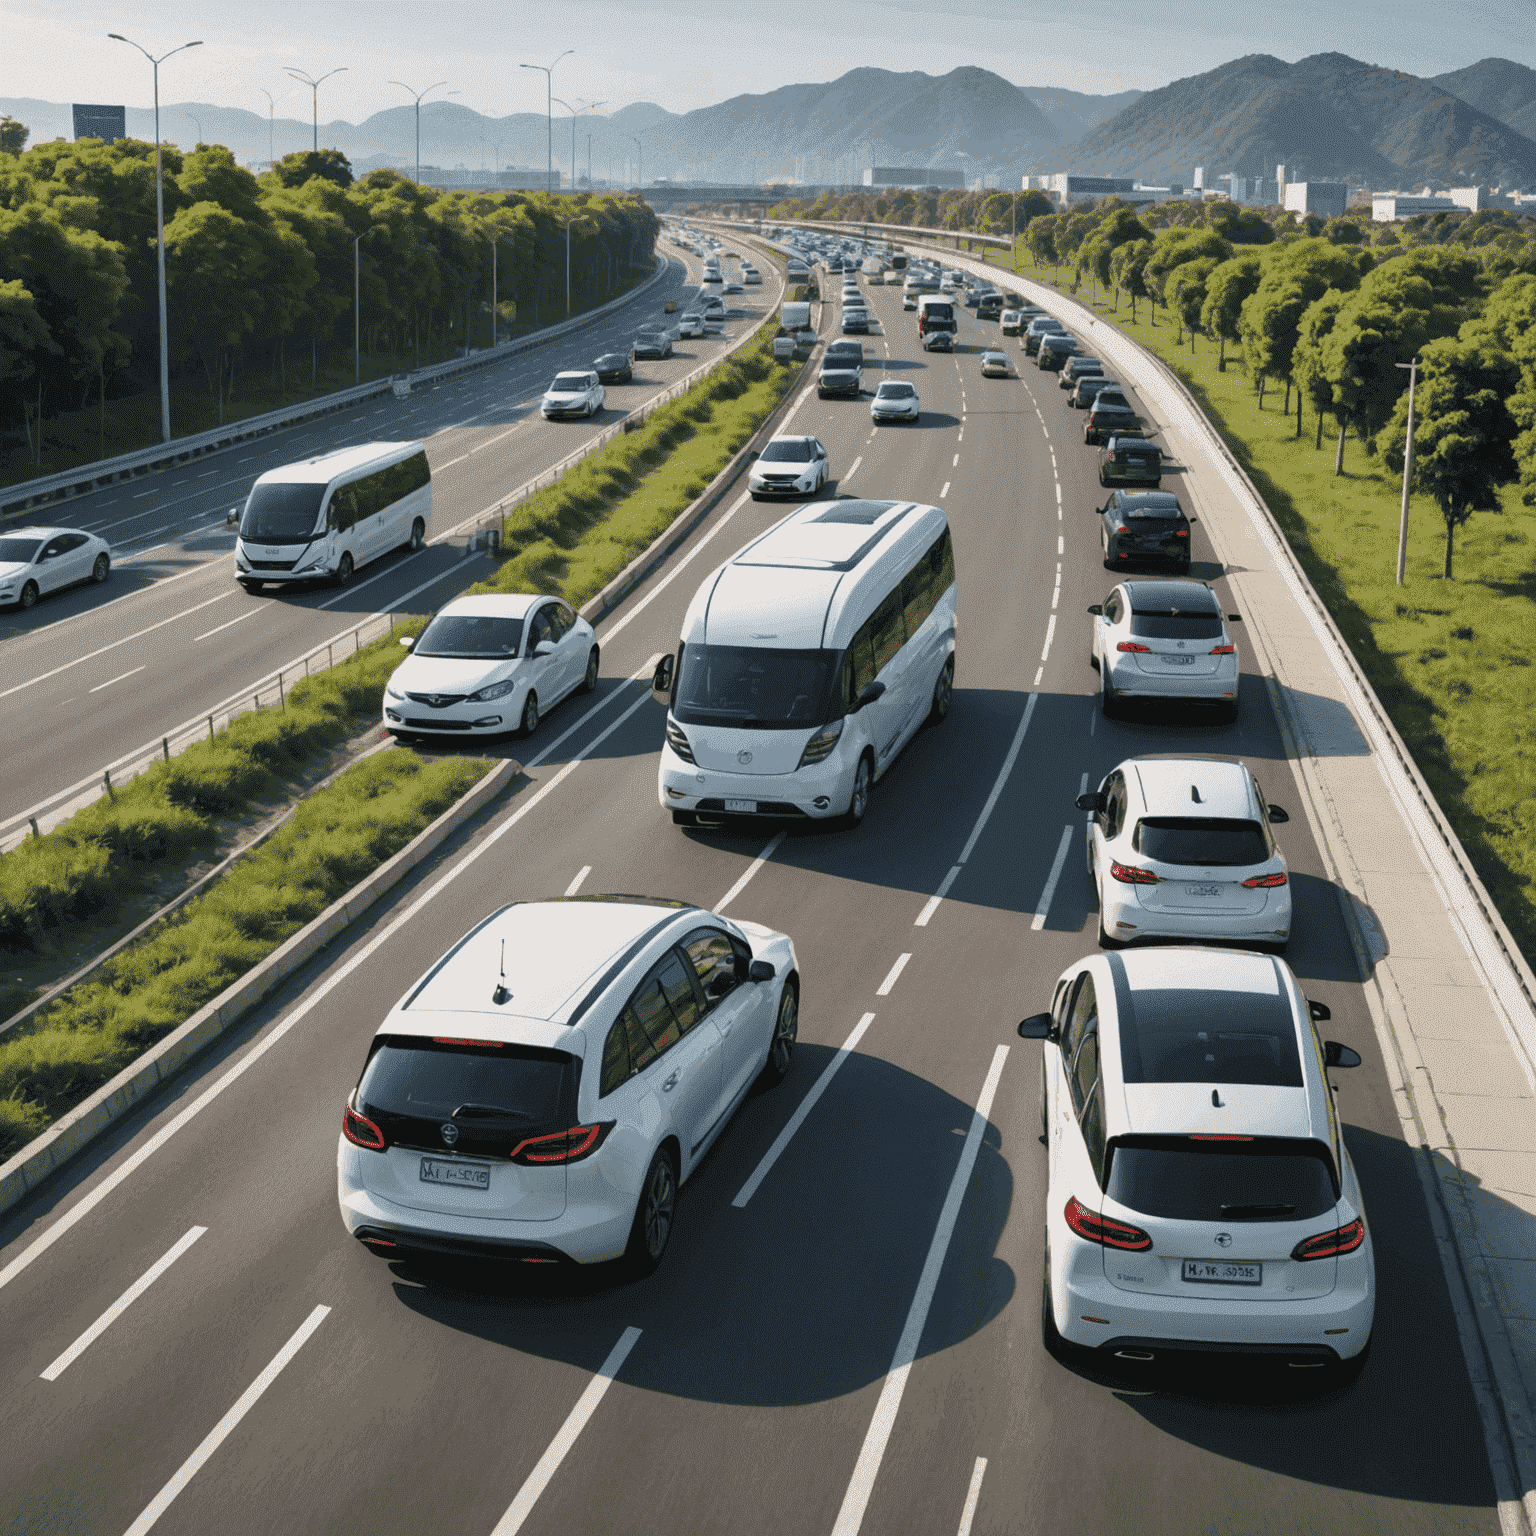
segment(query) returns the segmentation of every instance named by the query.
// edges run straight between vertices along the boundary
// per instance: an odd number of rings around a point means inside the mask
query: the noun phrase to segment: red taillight
[[[525,1139],[516,1145],[510,1155],[512,1161],[527,1165],[545,1165],[570,1163],[590,1155],[606,1136],[616,1122],[601,1122]]]
[[[1151,648],[1137,642],[1127,640],[1119,642],[1117,646],[1117,651],[1122,652],[1150,653]]]
[[[1152,1237],[1143,1230],[1092,1211],[1083,1205],[1074,1197],[1070,1197],[1064,1211],[1065,1220],[1073,1232],[1084,1239],[1111,1248],[1134,1251],[1142,1251],[1152,1248]]]
[[[1174,536],[1180,538],[1189,538],[1189,531],[1186,529],[1178,529],[1174,531]]]
[[[367,1150],[384,1150],[385,1140],[379,1127],[346,1104],[343,1119],[343,1135],[349,1141]]]
[[[1148,885],[1162,882],[1160,877],[1153,871],[1132,866],[1126,866],[1116,861],[1111,861],[1111,874],[1114,879],[1122,883],[1137,885]]]
[[[1226,655],[1235,654],[1235,646],[1231,644],[1224,644],[1213,648],[1208,654],[1215,655]]]
[[[1300,1242],[1292,1251],[1291,1258],[1300,1262],[1338,1256],[1352,1252],[1362,1246],[1366,1233],[1363,1217],[1356,1217],[1353,1221],[1336,1229],[1315,1235]]]
[[[1284,871],[1272,874],[1253,877],[1242,882],[1243,886],[1247,888],[1273,888],[1285,886],[1288,882],[1288,874]]]

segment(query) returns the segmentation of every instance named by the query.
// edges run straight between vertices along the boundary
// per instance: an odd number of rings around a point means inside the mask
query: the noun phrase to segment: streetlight
[[[492,350],[498,343],[499,319],[498,303],[499,297],[497,262],[499,241],[492,236],[488,241],[492,245],[493,257],[493,298],[491,315],[492,321]],[[469,339],[466,333],[466,346]]]
[[[415,98],[416,157],[416,168],[415,181],[420,184],[420,114],[422,98],[432,90],[446,84],[446,82],[438,82],[417,93],[411,86],[399,81],[392,81],[388,83],[399,85]],[[457,95],[458,91],[451,91],[448,95]]]
[[[163,441],[169,442],[171,438],[168,383],[168,344],[165,251],[164,245],[162,156],[158,104],[158,66],[175,53],[201,45],[201,40],[182,45],[157,59],[139,45],[119,34],[108,34],[110,39],[124,42],[138,49],[152,63],[154,78],[156,205],[157,250],[160,346],[160,376],[162,431]]]
[[[1396,569],[1396,585],[1401,586],[1404,581],[1407,530],[1408,526],[1414,442],[1414,401],[1417,370],[1421,359],[1415,357],[1408,364],[1396,363],[1395,367],[1409,371],[1410,375],[1407,414],[1407,428],[1404,461],[1400,524]]]
[[[562,59],[576,50],[568,49],[554,60],[549,67],[532,64],[519,64],[523,68],[542,71],[546,74],[547,90],[547,190],[553,193],[552,130],[552,70]]]
[[[571,113],[572,145],[572,162],[571,183],[573,194],[577,184],[576,137],[576,118],[581,113],[605,105],[605,101],[589,103],[580,108],[576,108],[559,98],[551,98],[552,103],[559,104]]]
[[[336,73],[345,72],[347,66],[340,66],[316,79],[311,77],[305,72],[292,67],[286,67],[286,72],[295,79],[310,86],[312,90],[313,106],[313,151],[318,154],[318,86]]]
[[[275,168],[275,128],[274,124],[275,104],[276,98],[264,88],[260,88],[262,94],[266,95],[269,101],[269,169]]]
[[[197,144],[203,143],[203,132],[201,128],[200,118],[195,114],[184,111],[182,115],[186,116],[193,121],[197,131]]]
[[[355,384],[360,383],[360,242],[364,239],[381,232],[384,227],[375,225],[354,238],[354,316],[355,338]]]
[[[639,136],[631,136],[637,148],[637,164],[636,187],[637,191],[643,190],[643,147]]]

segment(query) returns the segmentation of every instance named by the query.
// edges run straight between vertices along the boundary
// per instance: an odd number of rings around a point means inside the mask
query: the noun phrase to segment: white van
[[[398,547],[421,548],[431,510],[431,475],[423,442],[398,443],[378,442],[355,446],[268,471],[257,478],[242,510],[231,511],[229,520],[239,522],[235,559],[236,580],[249,592],[263,585],[326,579],[345,586],[357,568]]]
[[[662,658],[653,677],[653,692],[670,707],[658,773],[658,798],[677,824],[718,826],[726,816],[831,819],[856,827],[867,808],[870,790],[927,718],[936,722],[948,715],[953,689],[957,615],[955,570],[947,518],[941,509],[919,503],[850,499],[804,505],[707,577],[688,608],[677,655]]]

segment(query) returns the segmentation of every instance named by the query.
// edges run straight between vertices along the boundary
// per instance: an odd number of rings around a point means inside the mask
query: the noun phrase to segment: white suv
[[[1099,944],[1106,949],[1126,940],[1180,938],[1238,941],[1283,952],[1290,935],[1292,912],[1286,863],[1269,828],[1290,819],[1282,807],[1268,804],[1250,770],[1237,760],[1153,756],[1127,759],[1106,776],[1098,790],[1078,796],[1077,807],[1092,813],[1087,830],[1087,865],[1100,901]]]
[[[759,453],[749,472],[749,488],[752,498],[756,500],[771,496],[816,496],[830,478],[827,449],[817,438],[804,436],[782,435],[771,439]]]
[[[756,1080],[777,1084],[788,1072],[797,1036],[799,977],[793,943],[781,933],[674,902],[637,897],[586,896],[508,905],[480,922],[418,981],[382,1022],[345,1110],[337,1157],[339,1204],[346,1230],[382,1257],[432,1255],[535,1263],[596,1262],[625,1257],[634,1273],[648,1273],[660,1262],[674,1222],[677,1188],[697,1166]]]
[[[1359,1184],[1340,1130],[1325,1069],[1360,1064],[1352,1048],[1319,1039],[1313,1021],[1329,1017],[1324,1005],[1308,1002],[1284,961],[1256,954],[1167,948],[1085,957],[1057,981],[1051,1012],[1023,1020],[1018,1034],[1042,1041],[1042,1138],[1049,1149],[1043,1325],[1047,1346],[1058,1354],[1082,1347],[1133,1364],[1192,1353],[1253,1352],[1297,1368],[1363,1364],[1374,1316],[1374,1263]]]
[[[1090,643],[1090,663],[1100,671],[1100,704],[1105,717],[1117,716],[1125,702],[1151,700],[1214,706],[1223,720],[1234,721],[1239,711],[1240,665],[1237,648],[1226,624],[1240,621],[1237,614],[1224,615],[1213,591],[1203,582],[1181,579],[1152,579],[1123,581],[1102,603],[1087,608],[1094,619]]]

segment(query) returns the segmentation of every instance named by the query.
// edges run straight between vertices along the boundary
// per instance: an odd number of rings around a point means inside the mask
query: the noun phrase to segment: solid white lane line
[[[877,996],[883,997],[889,995],[903,970],[911,958],[911,953],[902,953],[894,964],[877,991]]]
[[[865,1013],[805,1097],[732,1202],[733,1208],[742,1209],[747,1205],[848,1056],[852,1053],[875,1017],[875,1013]]]
[[[1042,424],[1042,432],[1048,439],[1049,435],[1048,430],[1045,426],[1043,417],[1041,418]]]
[[[146,669],[147,664],[144,664],[101,684],[89,689],[87,694],[92,694],[101,691]]]
[[[969,858],[1002,792],[1004,786],[1017,760],[1039,696],[1031,693],[1015,735],[986,802],[960,855],[959,863],[963,865]]]
[[[951,482],[945,481],[941,491],[940,499],[943,500],[949,493]]]
[[[1069,824],[1063,830],[1052,866],[1031,925],[1032,931],[1039,931],[1043,929],[1067,856],[1073,829]]]
[[[261,609],[253,608],[236,618],[218,626],[194,638],[193,643],[197,643],[205,639],[222,632],[228,628],[256,615]]]
[[[855,1536],[861,1526],[880,1465],[896,1419],[964,1197],[988,1121],[989,1113],[1010,1047],[998,1045],[978,1101],[959,1162],[950,1185],[904,1327],[831,1536]]]
[[[275,1028],[89,1193],[71,1207],[0,1272],[0,1290],[5,1287],[86,1216],[176,1134],[242,1076],[391,939],[558,788],[608,738],[652,699],[648,687],[632,704],[511,813],[504,822],[446,872],[358,952],[304,998]],[[616,694],[589,709],[577,722],[525,765],[525,771],[538,766],[567,738]],[[634,682],[649,678],[659,657],[653,656],[643,669],[626,681]]]
[[[1050,647],[1054,636],[1057,614],[1053,612],[1049,617],[1047,630],[1041,657],[1041,663],[1047,660]]]
[[[581,869],[571,882],[564,893],[565,897],[571,897],[577,894],[585,880],[591,871],[591,865],[585,865]]]
[[[241,1421],[313,1334],[329,1313],[330,1307],[319,1304],[258,1377],[182,1465],[171,1479],[127,1530],[124,1536],[144,1536]]]
[[[161,1258],[131,1286],[84,1332],[41,1373],[41,1380],[54,1381],[98,1338],[181,1256],[207,1231],[206,1227],[194,1226]]]
[[[914,925],[926,927],[961,871],[962,864],[955,864],[947,873],[935,894],[931,896],[916,919]]]
[[[957,1536],[970,1536],[971,1530],[979,1500],[979,1495],[987,1464],[987,1457],[977,1457],[957,1532]]]
[[[324,611],[352,598],[359,592],[371,585],[397,573],[405,564],[427,551],[423,550],[416,555],[410,555],[375,576],[349,586],[335,596],[314,606],[316,611]],[[459,573],[464,562],[460,562],[434,575],[363,622],[364,623],[398,609],[431,586],[449,577]],[[472,560],[487,558],[483,555],[468,557]]]
[[[641,1329],[632,1326],[627,1328],[577,1402],[558,1433],[519,1491],[512,1504],[493,1529],[492,1536],[516,1536],[538,1500],[612,1384],[619,1370],[641,1335]]]
[[[735,899],[783,842],[786,835],[785,831],[780,831],[770,841],[742,875],[734,884],[713,910],[718,913],[723,912],[726,906]]]

